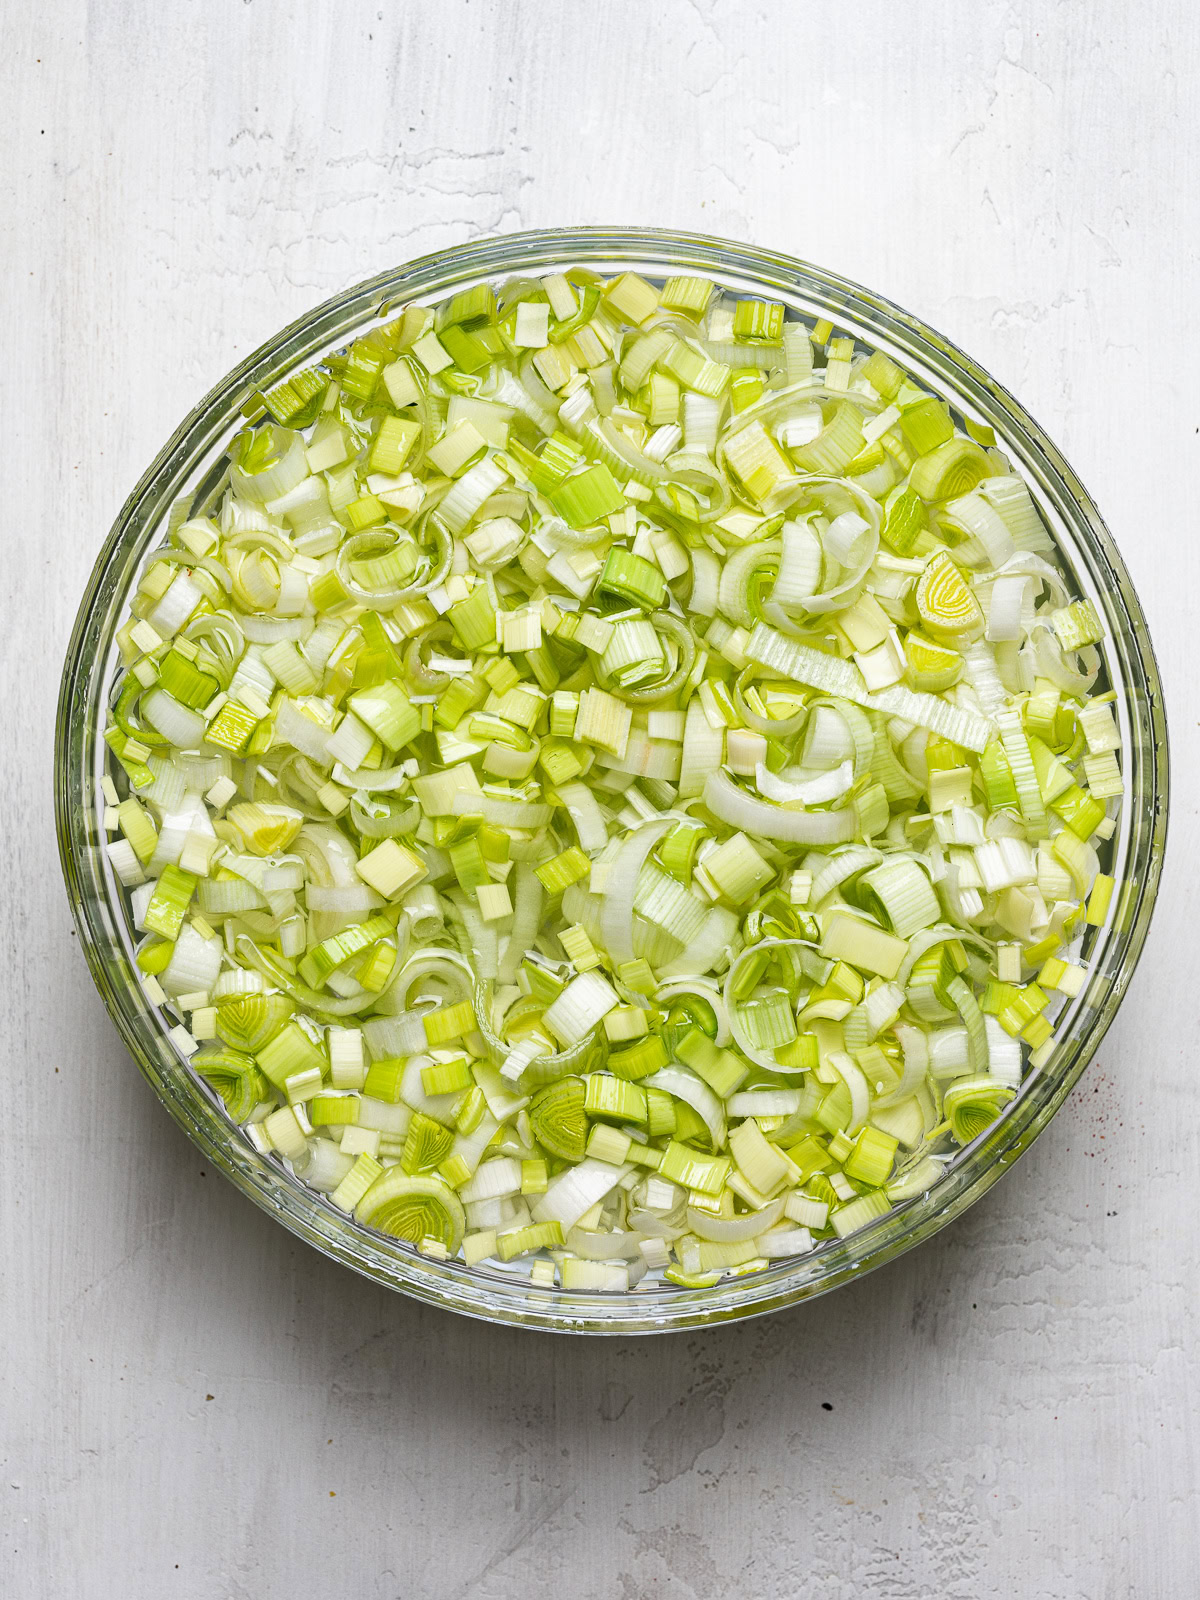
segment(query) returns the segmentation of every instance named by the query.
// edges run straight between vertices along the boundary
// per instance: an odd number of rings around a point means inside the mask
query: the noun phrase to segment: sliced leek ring
[[[583,1082],[577,1078],[565,1078],[542,1089],[534,1098],[529,1107],[530,1122],[535,1138],[550,1154],[571,1162],[581,1162],[585,1153],[588,1125],[584,1109],[586,1092]]]
[[[192,1069],[209,1083],[222,1100],[230,1116],[239,1121],[245,1121],[258,1103],[268,1098],[270,1087],[251,1056],[236,1050],[215,1048],[198,1052],[191,1060]]]
[[[457,1195],[442,1179],[431,1175],[414,1176],[392,1167],[375,1179],[354,1210],[356,1221],[416,1245],[432,1238],[450,1253],[458,1248],[465,1230],[465,1211]]]
[[[909,479],[909,487],[926,502],[948,501],[968,493],[994,471],[988,457],[978,445],[963,437],[954,437],[922,456],[913,464]]]
[[[966,1145],[992,1125],[1006,1103],[1012,1099],[1015,1091],[987,1074],[958,1080],[946,1091],[943,1104],[944,1116],[949,1123],[952,1136],[959,1145]]]
[[[961,636],[974,634],[982,628],[984,620],[980,604],[962,572],[945,551],[939,551],[929,560],[915,586],[914,601],[919,615],[925,626],[935,632]]]
[[[914,628],[905,637],[906,677],[915,690],[926,692],[938,692],[950,687],[961,677],[964,665],[962,655],[946,643],[932,639]]]
[[[218,1001],[216,1009],[216,1029],[219,1038],[233,1050],[254,1055],[275,1037],[296,1010],[294,1002],[281,993],[256,993],[232,996]]]
[[[264,857],[280,853],[288,849],[298,833],[304,821],[303,814],[288,807],[249,801],[231,807],[227,814],[227,820],[238,830],[252,854]]]

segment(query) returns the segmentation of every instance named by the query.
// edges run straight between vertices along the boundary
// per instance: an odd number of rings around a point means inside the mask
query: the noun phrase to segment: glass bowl
[[[167,1109],[212,1164],[296,1235],[361,1274],[429,1303],[487,1320],[546,1330],[616,1334],[672,1331],[762,1314],[831,1290],[927,1239],[980,1197],[1044,1129],[1096,1051],[1129,982],[1146,936],[1162,862],[1167,816],[1167,736],[1160,680],[1143,615],[1128,573],[1093,502],[1056,447],[1011,395],[947,340],[887,300],[807,263],[720,239],[655,230],[588,228],[531,232],[473,243],[422,258],[350,289],[293,323],[244,361],[206,396],[175,431],[128,498],[100,553],[78,613],[63,671],[56,732],[56,821],[63,869],[82,945],[97,987],[135,1061]],[[1108,867],[1119,883],[1105,924],[1087,930],[1083,954],[1092,978],[1059,1018],[1057,1051],[984,1136],[957,1155],[936,1187],[850,1237],[744,1278],[697,1290],[655,1283],[624,1294],[547,1290],[507,1271],[432,1260],[358,1226],[270,1158],[257,1154],[217,1100],[186,1070],[168,1037],[169,1020],[149,1004],[136,976],[124,898],[103,850],[96,805],[106,748],[99,736],[117,667],[115,637],[142,562],[173,502],[184,494],[199,508],[220,487],[228,444],[245,421],[240,408],[250,395],[366,331],[407,301],[431,303],[481,280],[556,270],[564,264],[584,265],[605,274],[631,270],[650,276],[705,274],[733,294],[778,298],[806,319],[824,318],[885,352],[967,419],[993,427],[999,445],[1020,468],[1082,596],[1092,600],[1108,627],[1104,656],[1123,741],[1126,793]]]

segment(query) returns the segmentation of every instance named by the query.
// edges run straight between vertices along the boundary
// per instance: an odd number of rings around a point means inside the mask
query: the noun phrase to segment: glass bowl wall
[[[1053,1116],[1096,1050],[1129,982],[1147,931],[1161,864],[1166,827],[1167,745],[1161,686],[1144,619],[1127,571],[1095,506],[1067,461],[1023,408],[976,363],[927,326],[883,298],[805,262],[717,239],[652,230],[592,228],[533,232],[478,242],[425,257],[348,290],[281,331],[218,384],[179,426],[131,494],[104,544],[81,605],[67,654],[58,710],[55,787],[59,849],[80,939],[96,984],[133,1058],[167,1109],[207,1158],[266,1211],[326,1255],[405,1294],[471,1316],[540,1329],[614,1334],[671,1331],[761,1314],[834,1289],[925,1240],[972,1204],[1018,1158]],[[433,303],[480,280],[552,271],[582,265],[604,274],[632,269],[654,279],[681,272],[709,276],[731,294],[778,298],[806,320],[822,318],[885,352],[967,418],[994,428],[998,443],[1026,479],[1080,594],[1092,601],[1106,623],[1105,663],[1123,741],[1126,793],[1108,867],[1119,883],[1106,923],[1088,931],[1083,949],[1091,980],[1059,1019],[1057,1051],[982,1139],[957,1156],[939,1185],[844,1241],[833,1241],[809,1255],[702,1291],[657,1284],[619,1295],[548,1290],[506,1271],[433,1261],[359,1227],[271,1159],[257,1155],[217,1101],[185,1068],[167,1036],[169,1022],[147,1002],[137,976],[123,896],[109,866],[98,827],[97,797],[106,753],[100,735],[118,662],[114,638],[146,553],[157,543],[169,506],[184,494],[199,508],[218,490],[246,398],[391,317],[403,302]]]

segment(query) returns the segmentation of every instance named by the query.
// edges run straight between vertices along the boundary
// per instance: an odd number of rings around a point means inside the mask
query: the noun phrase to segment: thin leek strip
[[[719,1150],[725,1145],[727,1134],[726,1117],[719,1098],[707,1084],[695,1073],[683,1066],[670,1066],[642,1080],[642,1088],[662,1091],[687,1104],[703,1121],[714,1149]]]
[[[566,810],[575,826],[580,846],[585,852],[596,852],[603,849],[608,840],[607,827],[594,793],[583,783],[571,782],[560,787],[558,791],[558,801]]]
[[[863,845],[851,845],[815,863],[809,897],[811,905],[818,907],[836,890],[882,859],[879,851]]]
[[[518,966],[532,944],[540,925],[544,901],[544,892],[541,882],[525,863],[519,863],[516,874],[516,893],[513,922],[498,967],[497,978],[501,984],[515,981]]]
[[[784,1198],[779,1196],[763,1207],[737,1218],[721,1219],[696,1206],[689,1206],[687,1210],[688,1229],[699,1238],[718,1243],[737,1243],[755,1239],[775,1226],[783,1212]]]
[[[711,774],[705,784],[703,798],[707,809],[723,822],[763,838],[796,844],[829,844],[843,842],[854,837],[856,830],[854,815],[848,808],[831,811],[793,811],[755,798],[738,788],[724,772]]]
[[[893,857],[863,874],[859,880],[857,898],[862,904],[864,892],[872,905],[879,908],[887,926],[901,938],[907,939],[913,934],[938,922],[941,914],[939,903],[925,871],[911,857]]]
[[[859,392],[847,393],[828,389],[822,384],[808,380],[793,383],[781,389],[769,392],[755,405],[740,414],[726,435],[726,442],[754,423],[773,424],[782,415],[795,412],[802,407],[817,402],[849,402],[864,415],[874,415],[882,409],[881,402],[869,395]]]
[[[1078,696],[1090,693],[1099,670],[1100,658],[1095,648],[1089,645],[1076,652],[1085,665],[1082,669],[1074,668],[1067,659],[1068,653],[1047,626],[1038,624],[1032,631],[1039,675],[1045,678],[1064,692]]]
[[[497,977],[499,965],[498,929],[486,923],[478,907],[465,895],[451,891],[445,896],[451,909],[453,928],[463,954],[470,962],[474,970],[483,981],[491,981]]]
[[[733,946],[738,930],[737,917],[731,910],[715,905],[709,912],[694,941],[675,957],[661,964],[658,969],[660,978],[667,980],[686,975],[702,976],[712,970]]]
[[[539,802],[528,802],[503,796],[485,794],[478,796],[460,791],[451,796],[451,812],[461,816],[481,816],[486,821],[503,828],[536,830],[544,826],[550,819],[550,806]]]
[[[762,665],[827,693],[931,729],[936,733],[977,753],[985,748],[990,732],[990,723],[975,714],[926,694],[918,694],[900,687],[868,692],[858,672],[852,665],[780,635],[758,623],[746,647],[746,654]]]
[[[820,538],[811,524],[811,518],[786,520],[782,530],[782,556],[770,598],[774,605],[790,609],[794,608],[805,609],[804,600],[819,590],[824,564],[824,556]],[[748,626],[754,620],[748,613],[743,619]]]
[[[782,804],[792,803],[807,806],[819,805],[840,798],[851,788],[854,780],[854,765],[848,761],[842,763],[835,769],[807,778],[791,777],[788,772],[773,773],[761,762],[756,765],[755,784],[762,798]]]
[[[920,1028],[910,1023],[899,1023],[894,1030],[903,1050],[903,1070],[899,1081],[889,1093],[875,1097],[872,1108],[884,1109],[905,1104],[925,1081],[930,1065],[929,1036]]]
[[[684,948],[696,938],[705,920],[707,906],[680,883],[648,863],[642,869],[635,889],[634,910],[641,918],[666,932]]]
[[[818,769],[831,770],[848,759],[853,760],[853,777],[864,777],[871,767],[874,756],[874,742],[870,735],[870,725],[861,711],[845,699],[820,698],[809,702],[803,740],[799,749],[800,765],[807,770]]]
[[[717,607],[721,569],[716,557],[711,551],[702,547],[691,550],[691,592],[688,599],[688,610],[694,616],[705,618],[713,616]]]
[[[829,1052],[828,1063],[843,1081],[850,1095],[851,1114],[845,1130],[847,1134],[855,1134],[861,1126],[869,1113],[871,1098],[866,1079],[860,1067],[846,1052]]]
[[[634,961],[633,930],[634,898],[641,870],[652,849],[669,829],[674,819],[664,818],[644,825],[629,837],[610,866],[606,883],[603,909],[601,913],[601,932],[604,944],[614,965]]]
[[[713,727],[706,715],[701,701],[696,697],[689,701],[687,708],[679,785],[680,796],[684,799],[702,794],[707,777],[721,763],[724,753],[724,730]]]

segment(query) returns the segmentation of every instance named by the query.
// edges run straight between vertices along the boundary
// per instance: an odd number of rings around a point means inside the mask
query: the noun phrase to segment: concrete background
[[[5,889],[0,906],[5,1130],[0,1149],[5,1390],[0,1477],[0,1592],[17,1597],[435,1597],[439,1600],[732,1597],[1137,1597],[1196,1593],[1196,888],[1195,531],[1190,477],[1200,455],[1196,77],[1200,18],[1185,2],[755,4],[697,0],[172,3],[5,0],[0,329],[4,475]],[[299,1245],[201,1164],[123,1055],[76,950],[51,838],[49,758],[58,666],[85,575],[122,498],[184,410],[261,339],[333,291],[407,257],[486,233],[592,220],[671,225],[739,237],[811,258],[891,295],[961,343],[1019,395],[1064,447],[1105,510],[1144,600],[1173,703],[1174,854],[1144,963],[1098,1060],[1037,1148],[961,1222],[903,1261],[813,1307],[704,1336],[605,1343],[490,1330],[379,1292]]]

